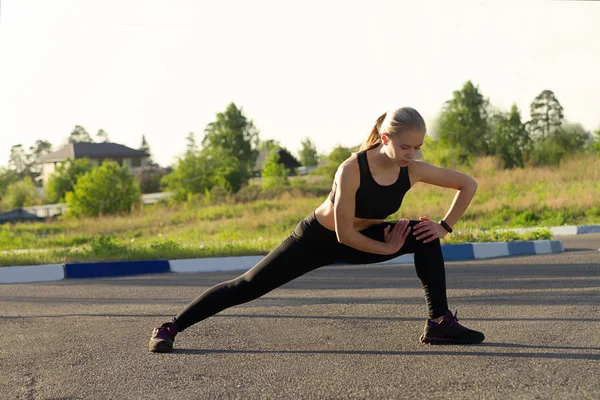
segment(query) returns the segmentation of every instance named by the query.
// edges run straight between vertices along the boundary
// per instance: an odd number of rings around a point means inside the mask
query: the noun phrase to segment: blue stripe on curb
[[[563,251],[563,247],[561,242],[560,241],[552,240],[550,241],[552,253],[558,253]]]
[[[474,254],[473,247],[471,243],[467,244],[444,244],[441,246],[443,255],[445,261],[452,261],[467,260],[474,259]]]
[[[170,265],[168,260],[145,260],[143,261],[109,262],[87,263],[65,264],[65,277],[68,279],[87,278],[123,276],[144,274],[161,273],[170,272]]]
[[[521,255],[536,254],[535,249],[534,243],[531,241],[523,241],[519,242],[508,242],[509,255]]]
[[[577,229],[577,234],[597,233],[600,232],[600,226],[598,225],[587,225],[583,226],[578,226]]]

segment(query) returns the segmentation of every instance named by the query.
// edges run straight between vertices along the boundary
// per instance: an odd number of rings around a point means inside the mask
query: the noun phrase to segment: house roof
[[[70,158],[76,159],[85,157],[92,158],[130,157],[146,157],[151,154],[138,150],[132,149],[123,145],[115,143],[70,143],[59,150],[48,154],[40,158],[41,163],[46,162],[61,161]]]

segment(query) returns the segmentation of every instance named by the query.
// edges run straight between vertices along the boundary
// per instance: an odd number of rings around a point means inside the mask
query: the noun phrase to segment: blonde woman
[[[430,344],[475,344],[484,341],[484,334],[464,327],[448,309],[446,291],[445,268],[440,239],[449,233],[468,207],[477,189],[477,183],[467,175],[450,169],[439,168],[415,158],[424,141],[426,126],[422,117],[414,108],[404,107],[384,113],[378,118],[369,136],[358,152],[352,155],[338,167],[330,195],[320,206],[298,224],[290,235],[251,269],[234,279],[220,283],[206,290],[171,320],[154,329],[149,344],[150,352],[171,352],[173,347],[175,336],[191,326],[230,307],[251,301],[317,268],[335,263],[364,264],[376,263],[392,259],[404,254],[413,253],[416,272],[422,286],[429,313],[420,342]],[[407,191],[417,182],[456,189],[457,193],[444,219],[438,223],[426,217],[415,220],[384,221],[398,210]]]

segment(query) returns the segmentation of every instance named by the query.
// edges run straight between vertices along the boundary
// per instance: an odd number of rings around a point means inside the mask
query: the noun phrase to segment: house
[[[55,171],[56,167],[60,165],[67,159],[71,159],[88,158],[93,166],[99,166],[106,161],[116,161],[119,165],[128,167],[134,173],[139,168],[145,166],[145,157],[151,155],[143,151],[132,149],[123,145],[115,143],[69,143],[58,151],[47,154],[40,159],[42,166],[42,173],[36,180],[40,181],[45,185],[48,181],[49,176]]]
[[[285,168],[289,170],[290,174],[294,174],[295,169],[301,166],[297,159],[287,151],[284,149],[278,148],[279,160],[280,163],[284,164]],[[267,156],[270,152],[270,150],[261,150],[258,154],[253,172],[255,177],[260,176]]]

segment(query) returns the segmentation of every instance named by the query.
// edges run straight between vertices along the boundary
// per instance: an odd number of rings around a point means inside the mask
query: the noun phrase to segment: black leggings
[[[208,289],[182,310],[173,320],[180,332],[190,326],[220,312],[227,308],[253,300],[317,268],[335,263],[358,264],[376,263],[392,259],[406,253],[414,253],[414,261],[417,274],[425,293],[425,297],[429,312],[429,318],[433,319],[443,315],[447,309],[445,267],[439,238],[427,243],[415,238],[411,231],[399,252],[389,255],[382,255],[361,251],[338,242],[335,232],[324,227],[317,220],[314,212],[298,223],[290,236],[281,243],[253,267],[239,277],[216,285]],[[397,221],[390,221],[371,226],[359,232],[372,239],[384,242],[384,228],[388,225],[394,226]],[[411,228],[421,221],[410,220]]]

